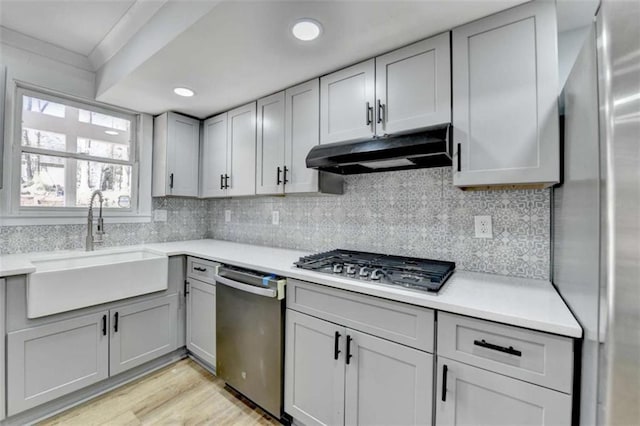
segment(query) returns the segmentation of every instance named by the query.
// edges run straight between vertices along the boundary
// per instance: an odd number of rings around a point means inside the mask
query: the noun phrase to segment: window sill
[[[13,216],[6,216],[0,217],[0,226],[24,226],[47,225],[63,225],[86,224],[87,216],[86,211],[83,215],[75,214],[59,215],[55,216],[50,214],[25,214]],[[103,215],[105,223],[148,223],[152,221],[152,216],[147,214],[113,215],[106,214]],[[98,216],[94,214],[94,221]]]

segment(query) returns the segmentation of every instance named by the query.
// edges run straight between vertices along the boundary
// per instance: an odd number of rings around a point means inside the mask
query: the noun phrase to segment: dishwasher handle
[[[271,288],[263,288],[229,279],[216,274],[214,278],[216,282],[239,290],[254,294],[265,297],[274,298],[278,296],[278,292],[277,289]]]

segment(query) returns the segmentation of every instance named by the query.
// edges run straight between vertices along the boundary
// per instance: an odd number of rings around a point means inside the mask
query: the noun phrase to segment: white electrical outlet
[[[166,222],[167,220],[167,210],[163,209],[157,209],[159,210],[154,210],[154,221],[157,222]]]
[[[231,210],[225,210],[225,222],[227,223],[231,221]]]
[[[279,211],[272,211],[272,224],[275,225],[279,225]]]
[[[475,238],[493,238],[492,227],[492,216],[474,216],[475,226]]]

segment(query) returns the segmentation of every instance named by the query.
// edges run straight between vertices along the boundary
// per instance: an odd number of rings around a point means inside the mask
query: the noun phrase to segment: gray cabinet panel
[[[340,425],[344,423],[344,405],[345,353],[344,349],[345,329],[337,325],[287,309],[286,318],[285,375],[285,411],[307,426],[320,425]],[[336,333],[340,333],[340,352],[337,359],[334,356]]]
[[[347,335],[353,339],[350,344],[351,359],[346,368],[345,398],[345,424],[350,425],[427,425],[432,423],[433,355],[359,332],[347,329]]]
[[[201,197],[211,197],[224,196],[227,190],[223,188],[223,175],[227,173],[227,157],[228,141],[227,112],[213,117],[204,121],[203,126],[203,136],[201,154]]]
[[[187,297],[187,328],[186,332],[187,340],[187,349],[204,361],[208,363],[214,368],[216,365],[216,286],[193,279],[189,280],[189,293]]]
[[[226,195],[231,196],[236,196],[255,195],[256,189],[256,102],[251,103],[228,112],[227,115],[228,119],[227,124],[228,140],[227,159],[228,187]]]
[[[177,316],[178,295],[173,295],[144,302],[123,306],[110,311],[111,317],[110,374],[114,375],[144,363],[174,350],[177,346]]]
[[[558,82],[557,63],[557,29],[554,3],[536,1],[522,5],[454,29],[452,41],[453,71],[453,120],[456,151],[453,165],[460,163],[460,170],[454,166],[454,184],[458,186],[472,186],[518,184],[552,184],[559,181],[559,129],[557,105]]]
[[[12,415],[51,400],[99,381],[108,377],[108,356],[109,336],[103,334],[103,321],[108,321],[108,313],[105,311],[98,313],[15,332],[9,333],[7,338],[8,346],[7,362],[8,366],[7,384],[8,392],[8,415]]]
[[[530,425],[571,425],[571,396],[539,386],[506,377],[498,374],[439,357],[437,370],[436,425],[493,425],[497,426]],[[447,369],[445,402],[442,397],[443,370],[446,364]]]
[[[285,125],[285,91],[257,100],[257,131],[256,194],[282,194],[284,190],[284,165]]]

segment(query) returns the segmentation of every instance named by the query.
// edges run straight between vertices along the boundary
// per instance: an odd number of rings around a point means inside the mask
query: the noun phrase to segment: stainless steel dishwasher
[[[284,318],[285,280],[274,275],[224,265],[217,268],[215,279],[217,284],[216,313],[216,336],[217,352],[216,373],[228,385],[242,394],[275,417],[281,420],[283,413]]]

